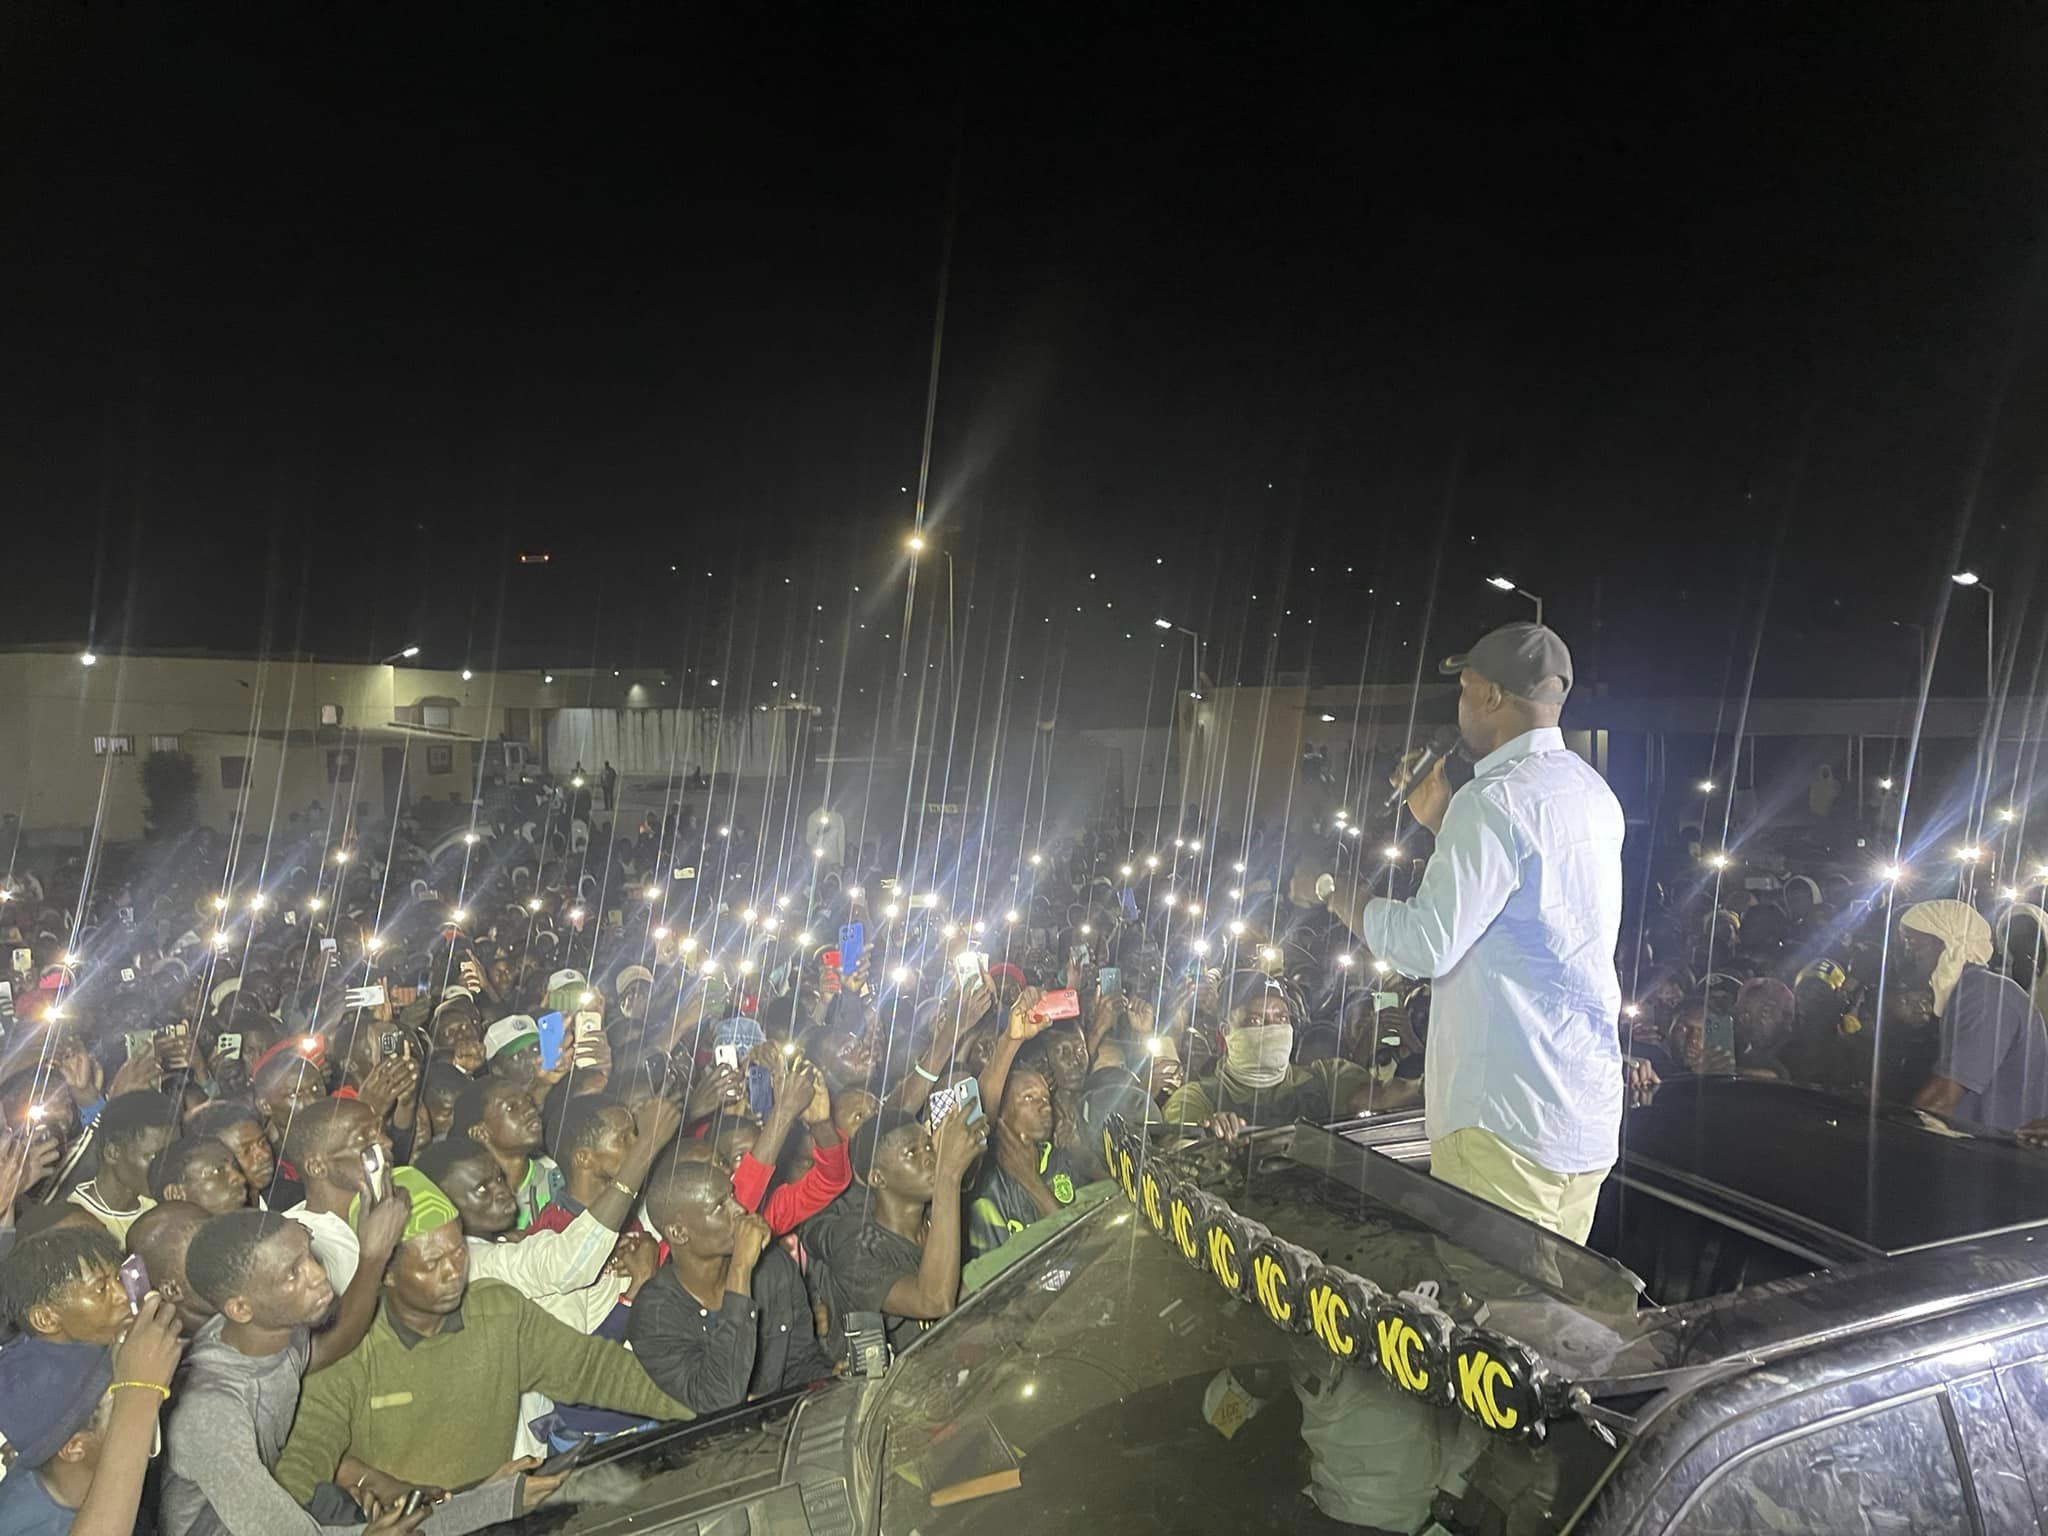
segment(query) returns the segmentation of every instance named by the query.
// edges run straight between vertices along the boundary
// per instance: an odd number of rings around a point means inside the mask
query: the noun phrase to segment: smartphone
[[[932,1090],[927,1099],[927,1122],[931,1130],[935,1131],[949,1118],[956,1108],[959,1084]]]
[[[283,922],[288,926],[296,926],[297,922],[297,913],[295,909],[290,908],[286,908],[283,914]]]
[[[1125,920],[1133,923],[1139,921],[1140,915],[1134,891],[1128,887],[1118,891],[1119,905]]]
[[[1124,992],[1120,967],[1111,966],[1102,968],[1098,973],[1098,987],[1100,995],[1109,996],[1120,996]]]
[[[615,930],[623,930],[623,909],[609,909],[606,915],[606,927]]]
[[[838,959],[835,963],[843,973],[851,970],[858,961],[865,948],[865,935],[864,924],[856,921],[842,926],[839,933]]]
[[[33,954],[31,949],[26,947],[18,947],[12,950],[11,961],[13,971],[20,975],[28,975],[33,970]]]
[[[1035,1017],[1045,1020],[1059,1020],[1079,1017],[1080,1006],[1077,992],[1071,988],[1044,992],[1034,1012]]]
[[[981,950],[967,948],[955,955],[952,962],[959,983],[963,989],[976,980],[985,980],[988,974],[987,957]]]
[[[1735,1071],[1734,1017],[1730,1014],[1709,1012],[1705,1017],[1703,1036],[1703,1072],[1731,1074]]]
[[[136,978],[136,970],[132,967],[122,967],[119,973],[120,979],[124,984],[132,984]]]
[[[1070,964],[1085,967],[1092,963],[1092,948],[1084,943],[1070,947]]]
[[[746,1089],[749,1105],[755,1115],[765,1120],[773,1109],[773,1085],[771,1076],[765,1067],[750,1063],[746,1069]]]
[[[883,877],[879,882],[880,887],[885,894],[894,894],[897,888],[898,882],[895,877]]]
[[[428,1501],[429,1493],[427,1489],[415,1486],[409,1489],[402,1500],[399,1513],[403,1517],[414,1515]]]
[[[331,937],[322,937],[319,942],[319,950],[324,954],[333,955],[337,950],[337,941]]]
[[[387,1001],[387,993],[383,984],[371,984],[366,986],[346,988],[344,992],[344,1006],[351,1009],[366,1009],[384,1006]]]
[[[130,1303],[132,1313],[139,1312],[140,1304],[150,1289],[150,1280],[146,1266],[141,1256],[130,1255],[121,1263],[117,1272],[120,1283]]]
[[[541,1054],[543,1071],[553,1071],[559,1061],[565,1032],[565,1017],[559,1012],[550,1012],[536,1017],[536,1028]]]
[[[155,1032],[150,1030],[128,1031],[125,1038],[127,1060],[133,1061],[153,1052],[155,1044]]]
[[[958,1082],[954,1090],[954,1112],[964,1114],[966,1125],[973,1126],[983,1121],[984,1115],[978,1080],[971,1077]]]
[[[566,1450],[551,1456],[542,1462],[533,1475],[545,1477],[557,1476],[572,1469],[578,1465],[589,1448],[593,1437],[586,1435],[576,1444]]]
[[[375,1204],[388,1195],[388,1167],[382,1145],[372,1145],[361,1152],[360,1157],[365,1183],[364,1199],[367,1204]]]
[[[573,1020],[573,1037],[578,1045],[592,1042],[601,1037],[603,1025],[602,1013],[594,1010],[587,1010],[576,1013]]]
[[[714,1047],[714,1065],[728,1067],[737,1072],[741,1066],[739,1047],[731,1044],[721,1044]]]
[[[239,1032],[223,1032],[217,1036],[213,1054],[215,1060],[238,1060],[242,1057],[243,1037]]]
[[[1370,994],[1373,1008],[1375,1012],[1400,1008],[1400,999],[1398,993],[1377,991]]]
[[[698,871],[693,867],[676,867],[673,871],[673,878],[678,881],[695,879]]]
[[[381,1032],[379,1039],[379,1059],[387,1059],[405,1054],[405,1036],[401,1031],[391,1030]]]

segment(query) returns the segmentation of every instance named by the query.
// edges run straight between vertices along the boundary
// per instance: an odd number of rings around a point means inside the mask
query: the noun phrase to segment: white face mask
[[[1234,1080],[1248,1087],[1265,1088],[1277,1085],[1283,1078],[1290,1061],[1294,1040],[1292,1025],[1246,1025],[1231,1031],[1226,1036],[1226,1069]]]

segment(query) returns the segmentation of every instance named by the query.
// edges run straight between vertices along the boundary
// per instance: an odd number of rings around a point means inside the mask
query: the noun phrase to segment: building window
[[[134,739],[132,735],[110,735],[93,737],[94,756],[123,755],[134,755]]]
[[[356,755],[353,750],[334,749],[327,752],[327,771],[330,784],[352,783],[355,777]]]
[[[335,704],[321,704],[319,708],[319,724],[324,727],[338,727],[342,724],[343,716],[342,706]]]
[[[176,753],[180,751],[180,737],[176,735],[156,735],[151,738],[151,751],[159,753]]]
[[[453,711],[452,706],[428,703],[420,706],[420,723],[427,728],[447,730],[453,728]]]
[[[429,746],[427,753],[429,774],[444,775],[452,773],[453,769],[452,756],[452,746]]]
[[[239,756],[223,756],[219,761],[221,788],[228,790],[237,790],[243,788],[247,783],[248,757]]]

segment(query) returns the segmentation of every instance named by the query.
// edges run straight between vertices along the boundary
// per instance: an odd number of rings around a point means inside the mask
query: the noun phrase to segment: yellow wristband
[[[168,1387],[153,1382],[141,1381],[119,1381],[111,1384],[107,1391],[112,1391],[127,1388],[143,1389],[157,1393],[161,1399],[167,1402],[171,1394]]]

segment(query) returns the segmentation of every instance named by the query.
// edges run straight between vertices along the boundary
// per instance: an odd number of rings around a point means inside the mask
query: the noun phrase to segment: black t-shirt
[[[829,1303],[834,1336],[844,1332],[850,1312],[883,1312],[889,1340],[898,1349],[906,1347],[929,1323],[885,1313],[884,1301],[896,1280],[917,1274],[923,1263],[924,1247],[879,1225],[868,1216],[866,1192],[858,1183],[804,1228],[804,1239],[814,1261],[814,1284]]]

